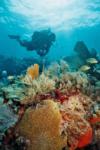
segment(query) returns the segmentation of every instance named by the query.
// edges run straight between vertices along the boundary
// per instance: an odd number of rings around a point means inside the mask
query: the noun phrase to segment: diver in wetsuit
[[[27,50],[31,51],[35,50],[36,51],[38,55],[43,56],[44,56],[49,52],[50,48],[53,43],[54,41],[55,43],[56,37],[54,33],[53,33],[49,30],[43,30],[41,31],[35,31],[32,36],[31,39],[31,41],[23,40],[21,40],[20,36],[12,35],[8,35],[11,39],[15,39],[18,41],[21,46],[26,47]]]

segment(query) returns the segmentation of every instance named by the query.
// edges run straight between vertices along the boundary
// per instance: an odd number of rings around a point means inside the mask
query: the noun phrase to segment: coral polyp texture
[[[45,101],[41,104],[38,104],[38,105],[35,109],[31,108],[27,109],[27,110],[24,115],[18,126],[16,130],[18,132],[27,139],[31,140],[30,141],[30,144],[28,148],[28,150],[61,150],[61,147],[62,149],[64,144],[67,140],[67,137],[66,139],[61,136],[60,131],[61,115],[59,111],[59,109],[56,103],[51,100],[47,100],[49,101]]]

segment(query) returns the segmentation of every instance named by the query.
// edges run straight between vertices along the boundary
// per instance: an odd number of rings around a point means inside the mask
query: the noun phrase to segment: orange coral
[[[92,129],[89,123],[78,113],[76,113],[72,111],[68,112],[65,113],[65,115],[63,111],[62,113],[61,111],[63,119],[65,120],[65,125],[63,126],[65,126],[67,122],[67,126],[65,128],[67,129],[65,129],[67,133],[68,138],[68,142],[70,146],[70,150],[74,149],[72,150],[74,150],[78,147],[79,148],[85,147],[87,145],[91,143],[93,135],[92,134]]]
[[[67,142],[67,138],[66,136],[62,137],[60,131],[61,115],[59,111],[59,108],[56,103],[51,100],[48,100],[43,102],[43,105],[39,105],[36,109],[30,108],[26,111],[22,119],[17,127],[16,131],[20,133],[21,135],[30,140],[30,145],[28,148],[28,150],[60,150],[64,147]]]
[[[89,127],[85,134],[80,137],[78,145],[79,148],[85,147],[87,145],[91,143],[93,136],[93,132],[91,127]]]
[[[78,147],[79,148],[85,147],[87,145],[91,143],[93,137],[92,133],[92,129],[89,122],[87,121],[85,117],[88,113],[89,110],[91,106],[91,103],[90,106],[86,104],[89,103],[91,99],[90,99],[86,96],[85,95],[80,93],[81,94],[69,97],[69,100],[63,102],[62,107],[61,105],[61,110],[60,110],[62,115],[63,123],[62,128],[64,128],[64,132],[67,133],[68,140],[67,140],[70,146],[70,150],[74,150]],[[86,108],[86,106],[87,106],[89,107]],[[85,103],[85,107],[84,106]]]
[[[27,75],[31,76],[32,79],[34,79],[38,77],[39,75],[39,65],[38,64],[34,64],[34,65],[28,68],[27,71]]]

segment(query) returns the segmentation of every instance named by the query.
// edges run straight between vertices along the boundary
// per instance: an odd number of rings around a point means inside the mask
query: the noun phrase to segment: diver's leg
[[[9,35],[7,36],[11,39],[15,39],[21,46],[28,48],[27,49],[31,48],[28,46],[30,46],[30,42],[29,42],[25,40],[21,40],[21,37],[18,35]]]

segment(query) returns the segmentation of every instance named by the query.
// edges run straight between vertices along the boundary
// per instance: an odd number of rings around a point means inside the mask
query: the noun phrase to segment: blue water
[[[50,100],[50,97],[55,100],[55,102],[59,101],[59,107],[63,113],[64,105],[60,106],[60,100],[62,102],[68,99],[75,94],[76,104],[79,100],[77,93],[82,92],[90,97],[93,102],[92,108],[89,114],[90,106],[88,107],[87,106],[89,102],[86,96],[87,103],[86,101],[87,121],[90,114],[95,117],[96,109],[99,110],[100,86],[100,0],[0,0],[0,150],[2,146],[7,150],[7,145],[3,145],[6,142],[5,137],[2,145],[1,139],[5,131],[14,124],[18,120],[22,117],[23,112],[26,111],[27,107],[33,108],[35,104],[34,97],[34,92],[37,101],[36,103],[40,102],[47,96]],[[56,40],[53,44],[45,59],[40,59],[40,55],[37,55],[36,51],[27,51],[25,47],[23,47],[15,40],[10,39],[7,35],[20,35],[22,39],[30,40],[34,31],[46,30],[44,29],[51,29],[52,32],[56,34]],[[64,56],[66,61],[68,61],[69,67],[69,72],[67,76],[65,75],[66,65],[62,60],[62,65],[58,67],[55,64],[55,68],[59,68],[56,70],[58,77],[54,74],[55,78],[51,79],[51,85],[49,83],[45,86],[47,80],[49,80],[49,75],[45,80],[45,82],[43,82],[45,89],[52,85],[54,79],[55,86],[53,85],[54,90],[42,92],[40,92],[34,89],[37,84],[42,81],[41,78],[35,82],[31,84],[33,86],[27,86],[27,80],[31,81],[31,76],[27,75],[26,71],[28,67],[35,63],[39,64],[39,71],[40,75],[43,70],[49,66],[52,61],[58,60],[64,58]],[[75,76],[75,71],[78,71],[83,65],[88,64],[86,60],[89,57],[81,57],[81,54],[85,55],[83,53],[76,54],[73,49],[77,41],[84,41],[83,45],[85,48],[84,42],[88,48],[87,51],[93,48],[97,51],[99,57],[95,56],[97,64],[92,64],[86,67],[91,69],[87,71],[83,69],[87,73],[87,77],[83,74],[77,72]],[[23,145],[25,141],[23,142],[16,141],[19,139],[22,141],[19,136],[14,139],[14,142],[11,142],[13,138],[9,139],[11,135],[8,131],[8,136],[4,136],[8,139],[8,145],[12,147],[16,145],[18,147]],[[29,95],[29,105],[26,104],[24,107],[19,102],[17,107],[17,100],[16,96],[18,93],[18,100],[23,99],[24,94],[26,102]],[[48,143],[47,134],[52,131],[46,131],[41,140],[41,134],[39,139],[36,134],[36,138],[40,140],[40,146],[42,141],[46,142],[46,147]],[[78,105],[81,104],[83,116],[81,120],[84,122],[83,127],[85,124],[86,120],[83,120],[85,115],[85,108],[80,100]],[[69,131],[68,136],[68,145],[71,145],[69,135],[73,135],[73,141],[77,134],[74,138],[74,134]],[[75,128],[68,128],[76,130],[81,121],[77,123]],[[24,86],[23,82],[25,76],[26,83]],[[89,79],[89,84],[85,84],[85,80],[87,83],[87,79]],[[66,123],[64,128],[63,133],[65,133],[66,128]],[[30,140],[26,139],[27,143],[31,143]],[[83,96],[84,103],[85,105],[85,96]],[[18,116],[14,115],[13,112],[16,112]],[[7,98],[6,94],[12,96]],[[77,74],[79,78],[79,82],[76,76]],[[77,132],[79,136],[80,128]],[[65,77],[66,82],[62,81]],[[33,89],[32,98],[31,97],[31,93]],[[77,118],[79,114],[75,114]],[[2,58],[2,55],[7,56]],[[33,101],[33,103],[30,103],[30,100]],[[24,146],[28,145],[25,142]],[[66,118],[66,112],[64,112],[65,116]],[[89,55],[90,57],[95,55]],[[30,59],[26,59],[27,56]],[[18,77],[17,75],[23,75]],[[2,104],[7,102],[8,100],[7,104]],[[81,109],[77,109],[81,112]],[[50,70],[49,69],[48,74],[49,74]],[[88,89],[87,85],[90,87]],[[97,129],[98,133],[100,131]],[[7,77],[10,75],[10,78]],[[69,79],[69,82],[66,81]],[[42,145],[45,147],[45,144]],[[51,68],[51,72],[53,71]],[[39,85],[41,89],[42,87]],[[67,110],[67,106],[65,109]],[[18,114],[22,112],[22,114]],[[52,139],[50,142],[52,143]],[[38,105],[41,106],[41,104]]]
[[[71,55],[73,52],[73,48],[75,44],[78,40],[82,40],[85,42],[89,49],[94,48],[98,51],[99,54],[100,50],[100,0],[0,0],[0,54],[3,54],[8,56],[25,57],[38,57],[38,55],[33,51],[28,51],[24,48],[20,46],[17,42],[8,38],[8,34],[16,34],[20,35],[25,39],[29,39],[32,34],[35,30],[40,30],[50,28],[55,33],[57,38],[56,41],[50,50],[47,56],[47,57],[55,59],[58,59],[65,56]]]

